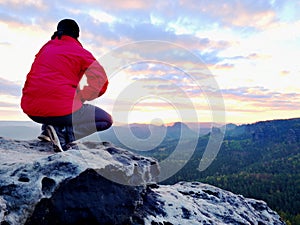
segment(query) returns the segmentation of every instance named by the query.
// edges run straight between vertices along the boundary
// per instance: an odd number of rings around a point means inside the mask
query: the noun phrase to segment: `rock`
[[[181,182],[174,185],[163,185],[153,190],[152,199],[154,195],[157,202],[156,212],[162,212],[158,214],[148,214],[145,220],[146,224],[174,224],[186,225],[193,224],[210,225],[214,224],[223,225],[231,224],[252,225],[252,224],[259,225],[281,225],[286,223],[281,221],[279,215],[270,209],[265,202],[257,200],[246,198],[240,195],[236,195],[232,193],[210,185],[197,182]]]
[[[103,144],[87,142],[80,146],[81,151],[73,150],[60,153],[53,153],[51,144],[34,141],[17,141],[0,139],[0,154],[1,158],[0,173],[0,219],[1,225],[19,225],[24,224],[28,225],[81,224],[123,224],[129,223],[136,207],[142,199],[142,193],[146,184],[155,182],[159,172],[157,160],[136,155],[128,151],[116,148],[108,144]]]
[[[276,213],[269,208],[264,202],[243,197],[206,184],[182,182],[174,185],[157,185],[156,181],[159,174],[159,166],[157,161],[151,158],[141,156],[105,143],[86,142],[80,145],[80,150],[72,150],[60,153],[53,153],[51,144],[35,141],[20,141],[0,139],[0,154],[1,158],[0,171],[0,225],[65,225],[134,224],[156,225],[213,224],[274,224],[279,225],[284,224]]]

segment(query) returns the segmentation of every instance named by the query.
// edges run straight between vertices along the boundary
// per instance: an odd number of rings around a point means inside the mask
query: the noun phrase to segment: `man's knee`
[[[111,116],[108,117],[110,118],[106,121],[107,125],[106,123],[106,129],[108,129],[112,126],[113,122],[113,120]]]
[[[97,131],[101,131],[109,129],[112,125],[112,121],[103,121],[99,122],[96,122],[96,127]]]

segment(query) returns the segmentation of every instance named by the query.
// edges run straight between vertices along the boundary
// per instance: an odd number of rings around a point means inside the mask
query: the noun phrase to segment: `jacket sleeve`
[[[77,93],[82,102],[87,101],[89,101],[101,96],[102,95],[106,92],[108,84],[108,79],[105,71],[98,61],[94,60],[88,67],[85,71],[85,75],[87,79],[87,85],[85,86]]]

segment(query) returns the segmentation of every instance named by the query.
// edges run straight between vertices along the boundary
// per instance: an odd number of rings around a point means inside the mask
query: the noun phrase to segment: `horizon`
[[[91,102],[109,112],[115,120],[121,123],[158,123],[169,124],[175,121],[203,123],[240,124],[250,124],[261,121],[295,118],[299,117],[300,99],[300,66],[296,61],[300,56],[300,15],[296,12],[300,10],[300,1],[283,1],[269,0],[258,2],[237,0],[205,1],[186,0],[182,1],[153,1],[149,3],[140,0],[134,1],[99,1],[90,0],[83,2],[72,0],[66,2],[58,1],[0,1],[0,26],[1,31],[0,40],[1,62],[0,83],[0,121],[30,121],[20,108],[20,101],[22,88],[36,53],[48,41],[55,30],[58,22],[64,18],[71,18],[77,21],[81,30],[79,40],[100,62],[108,74],[110,83],[107,92],[98,99]]]
[[[174,124],[164,124],[160,126],[151,124],[134,124],[114,124],[111,128],[106,131],[102,132],[97,132],[86,137],[80,141],[101,141],[106,140],[114,141],[109,139],[115,136],[111,134],[117,134],[117,140],[126,143],[127,140],[128,139],[121,135],[130,135],[131,132],[151,132],[145,135],[152,133],[153,129],[160,129],[155,132],[161,132],[164,136],[167,128],[172,128]],[[0,120],[0,137],[5,139],[22,140],[35,140],[39,135],[41,131],[41,124],[37,123],[33,121],[6,121]],[[200,136],[210,134],[214,127],[221,129],[222,133],[225,135],[227,131],[227,125],[232,124],[230,123],[220,126],[215,124],[207,123],[200,123],[194,124],[184,123],[185,126],[181,126],[181,132],[185,133],[190,131]],[[258,121],[254,123],[233,124],[238,127],[251,125],[255,125],[256,123],[273,121],[286,120],[300,119],[300,118],[279,119],[262,121]],[[139,143],[140,140],[136,134],[127,138],[137,138],[135,143]],[[186,125],[189,129],[183,129]],[[133,130],[138,127],[138,130]],[[127,130],[124,134],[124,129]]]
[[[119,122],[113,123],[112,127],[113,126],[118,126],[135,125],[144,125],[163,126],[172,126],[176,123],[182,123],[187,125],[192,124],[197,124],[216,125],[223,125],[221,124],[216,124],[212,122],[188,122],[176,121],[172,121],[174,122],[160,124],[146,123],[132,122],[134,123],[125,123]],[[229,122],[224,125],[233,124],[239,126],[243,125],[252,124],[263,122],[275,121],[282,120],[287,120],[300,119],[300,115],[299,117],[285,118],[277,118],[273,119],[261,120],[250,123],[244,122],[246,123],[235,123]],[[41,126],[41,124],[31,120],[0,120],[0,123],[6,123],[4,122],[11,123],[19,123],[17,122],[24,123],[30,123],[35,124],[39,126]]]

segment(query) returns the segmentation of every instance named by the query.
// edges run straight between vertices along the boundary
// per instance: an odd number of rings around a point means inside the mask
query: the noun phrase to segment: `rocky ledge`
[[[80,150],[72,150],[60,153],[53,153],[51,144],[35,141],[19,141],[0,138],[0,225],[66,225],[143,224],[155,225],[188,224],[255,224],[259,225],[284,224],[278,215],[267,206],[265,202],[247,198],[206,184],[182,182],[172,185],[157,185],[156,181],[159,174],[159,163],[154,159],[140,156],[106,143],[85,142],[80,145]]]

